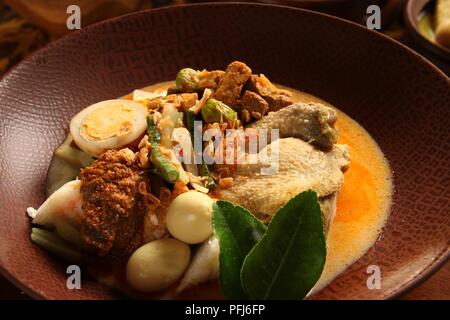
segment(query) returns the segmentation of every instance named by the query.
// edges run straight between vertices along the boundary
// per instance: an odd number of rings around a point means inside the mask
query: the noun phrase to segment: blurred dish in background
[[[438,45],[445,47],[446,49],[450,49],[450,0],[438,0],[435,2],[429,2],[428,4],[420,14],[418,18],[418,29],[420,33],[430,41],[431,41]]]
[[[21,60],[24,56],[45,44],[48,40],[46,33],[40,29],[30,24],[29,22],[12,11],[4,5],[0,5],[0,74],[1,74]]]
[[[94,1],[86,0],[0,0],[0,76],[30,53],[43,46],[48,42],[69,32],[66,25],[66,21],[68,17],[67,7],[71,5],[79,5],[81,13],[81,27],[113,17],[140,10],[175,4],[185,3],[185,0],[98,0]]]
[[[84,26],[119,15],[133,12],[145,8],[150,8],[151,1],[145,0],[98,0],[94,1],[88,0],[37,0],[33,1],[25,0],[5,0],[4,2],[12,8],[16,12],[31,22],[42,28],[52,35],[62,35],[70,31],[66,26],[66,22],[68,15],[66,11],[69,5],[79,5],[82,17],[82,26]]]
[[[409,37],[409,42],[414,49],[437,65],[446,73],[450,74],[450,49],[443,44],[449,44],[450,12],[450,0],[411,0],[407,2],[404,11],[404,18]]]
[[[450,49],[450,0],[438,0],[437,3],[435,13],[435,26],[436,42],[441,45],[446,47],[446,48]]]

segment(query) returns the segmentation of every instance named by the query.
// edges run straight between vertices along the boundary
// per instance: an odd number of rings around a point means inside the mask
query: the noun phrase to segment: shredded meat
[[[90,166],[81,170],[81,191],[83,199],[83,208],[84,214],[82,219],[81,236],[86,247],[102,257],[107,256],[114,258],[119,258],[128,256],[142,244],[143,220],[146,211],[145,202],[145,196],[140,193],[145,183],[140,173],[138,157],[129,149],[123,149],[119,151],[111,150],[106,152]]]
[[[170,103],[174,104],[177,109],[181,111],[185,110],[195,105],[198,99],[197,93],[183,93],[179,94],[170,94],[164,97],[160,97],[149,100],[147,105],[149,109],[155,110],[160,108],[164,103]]]
[[[214,90],[217,86],[219,84],[220,80],[224,73],[224,71],[220,70],[216,70],[210,71],[204,70],[200,72],[200,80],[197,87],[197,90],[202,91],[207,88],[210,89]]]
[[[251,75],[252,71],[248,66],[241,62],[236,61],[229,64],[224,74],[221,76],[219,84],[216,89],[214,94],[214,98],[223,102],[231,107],[236,107],[237,103],[236,103],[240,96],[243,86],[247,81]]]

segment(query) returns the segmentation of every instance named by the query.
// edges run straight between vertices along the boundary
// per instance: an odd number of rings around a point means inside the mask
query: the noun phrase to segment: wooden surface
[[[450,262],[447,262],[444,266],[418,287],[399,297],[400,300],[450,300]],[[4,277],[0,276],[0,300],[9,299],[30,299],[29,297],[11,284]]]

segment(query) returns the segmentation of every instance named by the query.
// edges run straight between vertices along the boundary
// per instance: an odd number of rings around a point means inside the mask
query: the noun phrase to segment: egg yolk
[[[119,137],[127,135],[131,131],[133,120],[135,116],[135,110],[130,105],[117,105],[113,106],[107,106],[99,108],[93,111],[86,116],[83,121],[80,130],[81,136],[88,140],[95,141],[99,141],[114,137],[114,136]]]

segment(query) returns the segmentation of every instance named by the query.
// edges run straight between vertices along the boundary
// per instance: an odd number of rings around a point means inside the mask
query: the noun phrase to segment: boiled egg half
[[[70,123],[70,131],[73,137],[74,141],[81,150],[93,156],[98,157],[104,152],[109,149],[119,149],[136,140],[142,136],[146,130],[146,119],[148,112],[147,107],[140,103],[131,100],[119,99],[113,99],[96,103],[84,109],[75,116]]]

